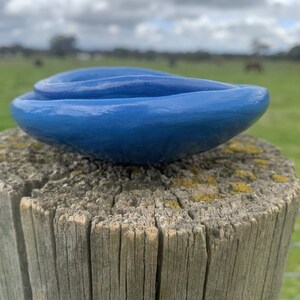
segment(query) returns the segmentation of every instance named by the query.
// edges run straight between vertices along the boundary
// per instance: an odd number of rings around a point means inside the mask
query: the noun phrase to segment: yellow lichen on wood
[[[141,175],[141,171],[139,167],[132,167],[131,172],[131,176],[136,177],[142,176]]]
[[[246,170],[236,170],[234,174],[235,176],[243,178],[246,178],[253,181],[254,180],[256,180],[256,177],[253,172]]]
[[[193,165],[189,165],[191,166],[188,166],[188,170],[195,175],[197,175],[201,172],[201,168],[197,167]]]
[[[193,201],[197,202],[201,201],[210,202],[216,199],[216,195],[210,194],[198,194],[192,197]]]
[[[76,176],[82,174],[83,173],[82,170],[78,170],[80,169],[72,171],[70,175],[72,176]]]
[[[234,192],[241,193],[249,193],[253,191],[252,187],[250,187],[252,186],[243,182],[233,182],[235,183],[231,183],[231,185],[233,189]]]
[[[177,178],[173,180],[172,185],[178,187],[182,186],[190,188],[201,183],[200,179],[198,178],[192,178],[194,179],[186,178]]]
[[[181,177],[175,178],[172,182],[172,186],[177,187],[182,187],[191,188],[196,186],[200,184],[204,184],[213,185],[215,186],[219,184],[218,183],[216,179],[212,176],[208,176],[205,180],[205,178],[201,178],[194,176],[196,177],[191,178],[187,178]]]
[[[33,143],[29,146],[35,150],[41,150],[43,146],[43,144],[36,142]]]
[[[10,136],[7,140],[11,142],[15,142],[17,139],[17,137],[15,136]]]
[[[13,149],[14,148],[19,150],[27,148],[30,146],[26,143],[14,143],[13,145]]]
[[[165,207],[175,209],[181,208],[180,207],[179,203],[175,200],[171,199],[168,199],[164,200]]]
[[[251,144],[244,144],[240,142],[234,141],[230,141],[225,149],[225,152],[230,153],[241,153],[254,154],[258,154],[263,152],[263,150],[262,149]]]
[[[253,159],[254,162],[259,165],[265,167],[267,167],[269,163],[267,162],[269,161],[262,159],[260,159],[256,158],[258,159]]]
[[[206,183],[210,185],[218,185],[218,183],[216,179],[212,176],[209,176],[207,179]]]
[[[281,183],[288,182],[289,180],[289,178],[285,176],[277,174],[273,174],[272,177],[272,179],[276,182]]]

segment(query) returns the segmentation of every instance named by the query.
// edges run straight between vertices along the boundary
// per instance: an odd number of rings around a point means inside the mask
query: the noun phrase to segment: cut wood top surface
[[[36,206],[46,210],[55,210],[56,215],[80,220],[80,216],[87,217],[96,223],[102,221],[127,223],[136,226],[165,226],[176,229],[212,224],[216,226],[230,224],[238,224],[255,216],[275,210],[285,202],[294,199],[299,190],[299,182],[295,175],[293,163],[282,156],[278,149],[266,142],[247,135],[240,135],[216,149],[165,165],[147,166],[122,166],[100,161],[92,161],[80,155],[53,148],[36,141],[18,129],[6,130],[0,134],[0,189],[17,192],[23,190],[23,195],[31,197]]]

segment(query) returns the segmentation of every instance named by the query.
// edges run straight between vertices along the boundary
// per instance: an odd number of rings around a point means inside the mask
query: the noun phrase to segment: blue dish
[[[35,84],[34,91],[16,98],[11,105],[11,113],[21,128],[30,135],[43,142],[75,151],[97,158],[119,163],[142,164],[168,162],[216,147],[248,128],[266,111],[269,100],[268,91],[263,87],[243,85],[234,85],[201,79],[187,78],[151,70],[136,68],[97,67],[72,71],[58,74]]]

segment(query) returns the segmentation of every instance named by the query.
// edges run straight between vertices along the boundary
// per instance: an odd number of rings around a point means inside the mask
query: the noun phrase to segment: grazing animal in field
[[[213,57],[211,61],[214,65],[218,66],[222,66],[224,62],[223,58],[221,57]]]
[[[42,59],[36,58],[33,62],[34,66],[39,68],[42,67],[43,67],[44,63]]]
[[[263,72],[264,70],[262,63],[258,61],[254,61],[246,63],[245,67],[245,71],[248,72],[250,71]]]
[[[177,60],[175,56],[170,55],[168,58],[168,61],[169,67],[173,68],[176,67],[177,63]]]

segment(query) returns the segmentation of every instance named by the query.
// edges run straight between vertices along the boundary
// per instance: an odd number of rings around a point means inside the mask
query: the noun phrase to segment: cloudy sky
[[[151,0],[8,0],[0,0],[0,45],[8,45],[14,43],[21,43],[27,46],[43,48],[48,47],[49,40],[54,34],[75,34],[78,41],[78,46],[88,49],[99,48],[126,47],[144,49],[191,51],[202,49],[217,52],[250,52],[253,39],[257,39],[270,45],[272,51],[285,50],[300,42],[300,0]]]

